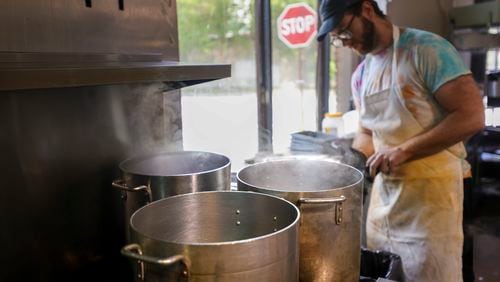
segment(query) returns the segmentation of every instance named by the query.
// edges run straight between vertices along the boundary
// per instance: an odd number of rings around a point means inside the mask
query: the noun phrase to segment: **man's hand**
[[[376,175],[379,171],[385,174],[389,174],[396,168],[400,165],[408,161],[411,157],[411,155],[403,150],[399,147],[392,147],[394,148],[383,149],[377,152],[370,157],[367,161],[367,168],[369,168],[369,173],[372,178]]]

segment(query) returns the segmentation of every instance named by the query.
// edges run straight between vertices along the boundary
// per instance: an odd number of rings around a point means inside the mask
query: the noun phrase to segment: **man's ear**
[[[372,3],[371,5],[370,1],[363,1],[361,11],[361,15],[370,20],[373,20],[374,14],[375,14],[373,8]]]

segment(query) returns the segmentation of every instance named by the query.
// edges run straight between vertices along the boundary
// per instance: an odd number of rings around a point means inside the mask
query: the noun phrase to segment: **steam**
[[[357,183],[362,180],[362,174],[357,170],[349,166],[338,163],[332,161],[316,159],[305,159],[289,159],[272,161],[249,166],[241,170],[239,174],[239,178],[246,183],[252,186],[280,191],[295,192],[302,192],[323,191],[343,188]]]

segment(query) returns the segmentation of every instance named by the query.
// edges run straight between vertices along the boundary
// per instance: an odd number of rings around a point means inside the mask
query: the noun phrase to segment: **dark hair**
[[[362,0],[364,1],[360,1],[353,5],[349,7],[348,7],[347,11],[352,13],[355,15],[360,15],[361,13],[363,3],[367,1],[371,4],[377,16],[378,15],[380,17],[385,19],[386,17],[386,15],[382,12],[377,3],[373,0]]]

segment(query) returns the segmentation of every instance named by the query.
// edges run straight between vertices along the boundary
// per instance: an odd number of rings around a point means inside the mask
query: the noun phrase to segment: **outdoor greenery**
[[[179,37],[181,56],[199,61],[205,61],[209,62],[220,61],[225,61],[225,58],[230,58],[238,56],[238,54],[249,54],[253,49],[252,43],[253,25],[253,2],[249,0],[211,0],[207,1],[191,0],[177,0]]]
[[[206,1],[192,0],[177,0],[177,6],[179,37],[179,45],[181,60],[194,62],[229,63],[233,65],[233,73],[240,71],[234,68],[241,62],[248,62],[255,67],[255,0],[210,0]],[[295,2],[291,0],[271,0],[272,34],[273,62],[273,84],[276,88],[282,83],[292,82],[301,87],[310,88],[315,88],[316,58],[317,45],[315,39],[307,48],[291,49],[278,39],[277,32],[277,18],[286,6]],[[248,74],[248,79],[232,80],[230,88],[249,87],[255,87],[255,72],[255,68],[245,70]],[[308,3],[313,9],[317,9],[317,0],[304,0],[299,2]]]

